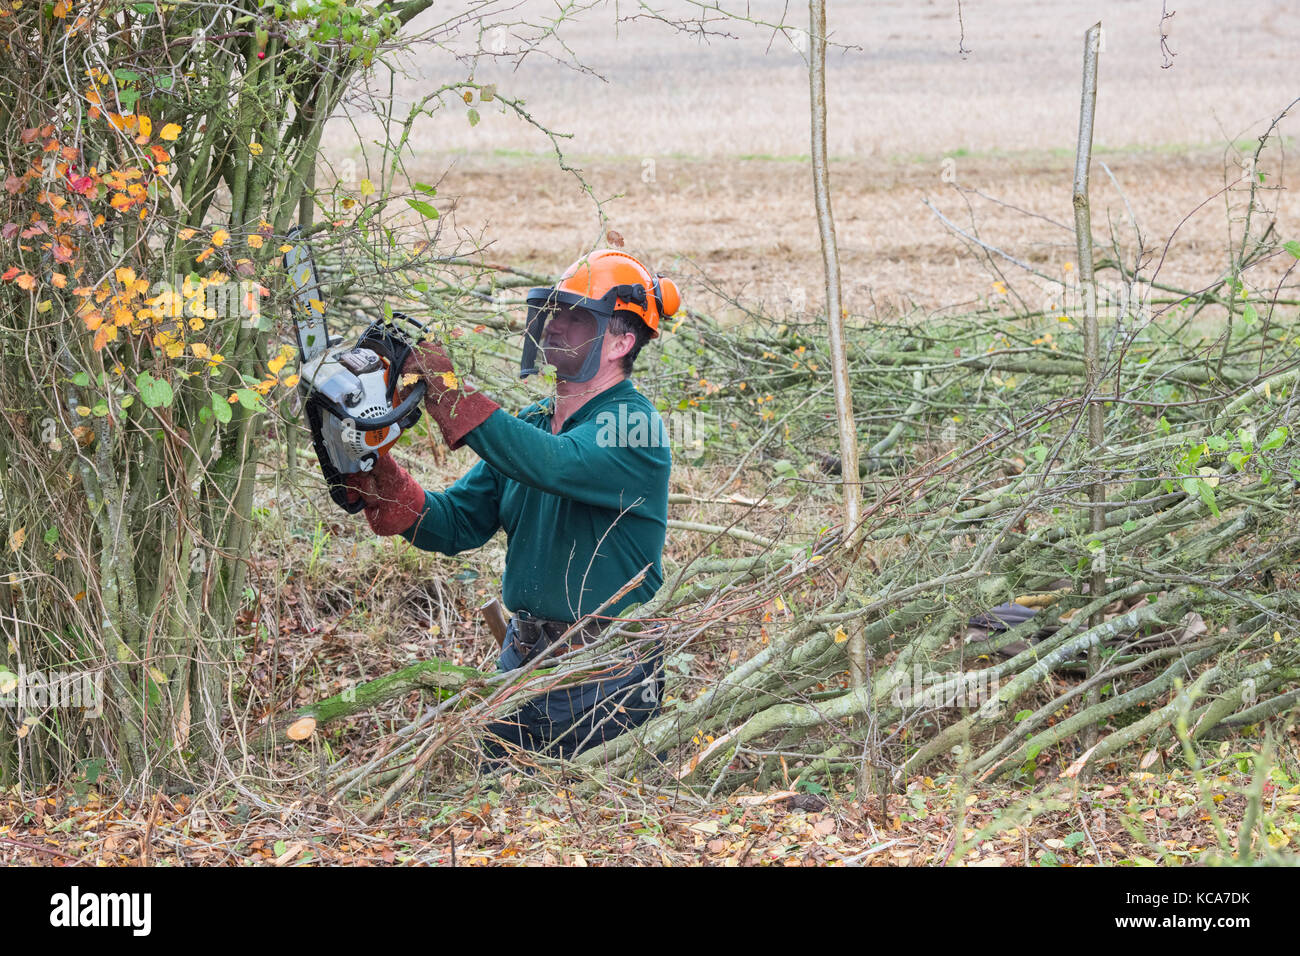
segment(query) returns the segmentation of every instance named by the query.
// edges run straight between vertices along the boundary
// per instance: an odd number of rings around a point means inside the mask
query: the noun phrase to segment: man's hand
[[[395,462],[389,454],[380,454],[371,472],[348,475],[345,480],[349,492],[348,499],[354,503],[358,496],[365,504],[364,510],[368,523],[376,535],[386,536],[398,534],[412,527],[423,513],[426,501],[424,491],[408,472]]]
[[[462,445],[465,436],[499,408],[493,400],[469,387],[458,377],[446,352],[435,342],[422,342],[413,351],[402,368],[402,375],[415,374],[426,382],[425,406],[430,415],[438,425],[449,448],[454,450]]]

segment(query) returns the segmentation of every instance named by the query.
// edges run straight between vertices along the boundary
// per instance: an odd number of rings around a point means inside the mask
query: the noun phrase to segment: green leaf
[[[431,196],[436,196],[437,192],[436,187],[422,182],[417,182],[412,185],[417,190]]]
[[[1018,723],[1032,715],[1032,711],[1028,710],[1023,710],[1015,714],[1014,721]]]
[[[164,380],[154,378],[148,371],[143,371],[136,377],[136,386],[145,405],[150,408],[170,406],[174,397],[170,383]]]
[[[122,410],[128,410],[134,403],[134,395],[126,395],[121,399],[120,406]]]
[[[1083,842],[1085,838],[1084,834],[1079,832],[1073,832],[1066,836],[1063,840],[1065,847],[1072,848]]]
[[[1198,495],[1208,508],[1214,517],[1218,518],[1220,514],[1213,489],[1204,480],[1196,479]]]
[[[287,845],[285,841],[279,840],[274,844],[273,851],[275,856],[279,857],[283,855],[287,852]]]
[[[72,380],[74,384],[81,387],[87,387],[90,383],[90,379],[88,374],[83,371],[74,375]]]
[[[1158,420],[1157,425],[1161,432],[1166,435],[1170,434],[1171,430],[1171,427],[1166,418],[1162,415]]]
[[[1232,452],[1227,455],[1227,459],[1232,466],[1238,471],[1242,471],[1245,462],[1249,460],[1250,455],[1242,452]]]
[[[123,68],[113,70],[113,76],[118,80],[122,82],[127,82],[134,83],[140,80],[139,74]]]
[[[59,540],[59,531],[57,527],[50,527],[44,535],[44,540],[47,545],[53,545]]]
[[[137,3],[132,5],[132,9],[136,12],[142,15],[147,15],[155,11],[155,7],[154,3]]]
[[[471,127],[475,127],[480,120],[479,112],[475,109],[472,108],[468,110],[467,115],[468,120]]]
[[[1254,324],[1258,319],[1258,314],[1252,303],[1246,303],[1243,309],[1242,319],[1248,324]]]
[[[1300,242],[1293,240],[1283,243],[1283,247],[1296,258],[1300,260]]]
[[[1125,532],[1131,532],[1137,529],[1138,525],[1138,522],[1132,519],[1128,519],[1121,526]]]
[[[157,87],[164,90],[171,90],[174,80],[169,74],[158,78],[156,82]]]
[[[1206,444],[1210,450],[1218,452],[1226,451],[1230,446],[1229,441],[1222,436],[1215,435],[1207,439]]]
[[[199,409],[198,414],[200,423],[206,424],[213,416],[212,408],[205,406]]]
[[[265,411],[265,407],[259,394],[255,391],[246,388],[236,389],[235,393],[240,404],[246,409],[257,412]]]
[[[439,219],[439,213],[433,206],[426,202],[408,198],[406,201],[410,207],[414,209],[427,219],[435,220]]]
[[[92,414],[97,417],[104,417],[108,415],[109,409],[107,403],[101,400],[92,409]]]
[[[215,394],[211,396],[212,410],[218,422],[224,424],[229,422],[233,416],[233,411],[228,401]]]
[[[1281,447],[1286,441],[1288,434],[1288,430],[1284,425],[1273,429],[1259,446],[1261,451],[1266,451],[1275,449]]]
[[[125,112],[132,113],[139,98],[139,93],[134,89],[119,90],[118,97]]]

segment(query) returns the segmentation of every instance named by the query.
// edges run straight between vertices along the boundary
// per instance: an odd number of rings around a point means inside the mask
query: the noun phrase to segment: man
[[[599,634],[603,622],[655,594],[661,583],[671,456],[662,419],[628,378],[640,349],[681,304],[676,286],[624,252],[599,249],[571,265],[554,288],[531,289],[520,376],[536,374],[543,363],[556,369],[556,396],[510,416],[486,396],[459,382],[443,349],[423,342],[402,369],[426,381],[426,407],[452,450],[467,443],[482,459],[445,492],[426,492],[388,455],[381,455],[371,473],[350,478],[349,485],[364,499],[366,518],[377,535],[400,534],[418,547],[450,555],[481,546],[502,527],[508,535],[503,588],[504,603],[514,611],[497,664],[503,672],[526,664],[577,622],[584,622],[571,641],[580,643]],[[550,692],[490,727],[489,752],[499,756],[505,743],[566,758],[642,723],[657,711],[662,685],[659,648],[654,654],[632,659],[590,683]],[[644,580],[592,618],[588,618],[645,569]]]

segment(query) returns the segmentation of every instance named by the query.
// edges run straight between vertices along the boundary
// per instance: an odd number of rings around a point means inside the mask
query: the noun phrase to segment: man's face
[[[596,317],[584,309],[573,309],[561,306],[553,311],[545,324],[540,348],[544,362],[555,367],[560,377],[573,377],[579,374],[595,341],[598,327]]]

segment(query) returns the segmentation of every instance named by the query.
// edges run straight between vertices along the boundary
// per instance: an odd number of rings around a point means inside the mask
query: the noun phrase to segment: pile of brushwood
[[[855,546],[837,523],[838,465],[827,341],[817,317],[750,315],[725,327],[696,312],[665,337],[638,380],[663,410],[678,444],[664,585],[654,600],[626,612],[600,642],[501,677],[432,660],[297,712],[280,724],[334,719],[420,686],[432,705],[366,761],[343,761],[333,769],[334,793],[381,788],[376,813],[441,755],[473,740],[473,728],[547,689],[586,680],[661,641],[670,664],[663,715],[570,764],[597,782],[688,785],[704,793],[869,765],[883,783],[943,764],[980,777],[1031,773],[1053,756],[1068,774],[1129,758],[1148,766],[1206,738],[1245,732],[1293,709],[1300,694],[1300,586],[1296,568],[1300,531],[1292,517],[1300,471],[1295,436],[1300,325],[1283,283],[1262,300],[1237,270],[1195,292],[1141,285],[1126,274],[1131,303],[1102,316],[1104,375],[1096,394],[1087,394],[1077,317],[1050,302],[1036,313],[1001,295],[977,313],[888,322],[850,321],[849,359],[862,454],[863,523]],[[471,293],[457,321],[479,348],[472,360],[479,380],[512,400],[510,339],[498,333],[517,324],[517,287],[545,279],[499,269]],[[851,688],[845,652],[849,636],[860,628],[867,635],[869,679]],[[722,673],[692,674],[692,649],[727,647]],[[1105,441],[1092,448],[1084,424],[1089,401],[1104,403]],[[1089,488],[1104,481],[1104,531],[1092,531]],[[446,317],[452,280],[441,290],[426,286],[430,312]],[[1289,246],[1258,247],[1255,261],[1292,262]],[[1104,571],[1105,593],[1090,593],[1096,571]]]

